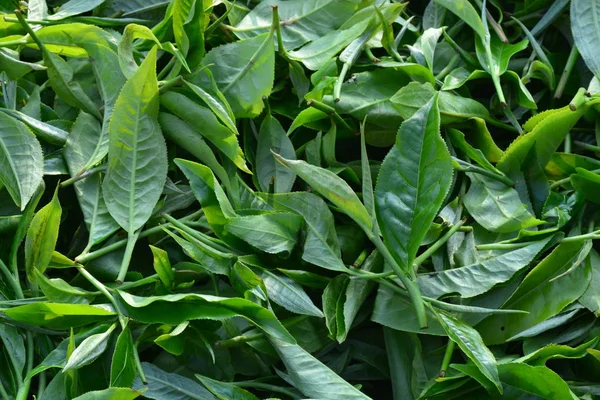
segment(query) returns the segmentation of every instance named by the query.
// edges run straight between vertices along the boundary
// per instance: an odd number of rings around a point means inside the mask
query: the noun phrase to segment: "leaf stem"
[[[450,339],[449,339],[447,344],[442,363],[440,370],[439,377],[445,377],[447,371],[452,357],[454,352],[455,346],[455,342]]]
[[[370,240],[374,243],[376,247],[382,255],[384,259],[392,268],[402,283],[409,294],[416,312],[418,323],[421,329],[426,329],[428,326],[424,302],[421,296],[418,284],[413,277],[414,273],[408,272],[404,272],[393,257],[379,236],[372,233],[368,235]],[[382,280],[379,282],[387,282],[386,280]]]
[[[116,281],[119,284],[123,283],[127,274],[129,266],[135,245],[139,236],[141,232],[141,228],[136,231],[132,232],[128,232],[128,236],[125,251],[120,269]]]
[[[86,270],[84,266],[80,264],[75,264],[80,274],[87,280],[102,294],[108,299],[115,309],[120,323],[123,329],[127,326],[127,321],[113,295],[109,291],[107,287],[99,281],[91,274]]]
[[[579,55],[579,51],[574,44],[572,47],[564,69],[554,94],[554,99],[559,99],[561,98],[569,78]]]
[[[570,182],[570,177],[568,177],[556,181],[552,183],[549,187],[551,189],[558,187]],[[600,173],[600,169],[596,169],[591,171],[590,172],[596,173]],[[575,142],[576,146],[578,143],[576,140]]]
[[[128,241],[129,240],[125,239],[120,241],[116,242],[92,252],[85,254],[83,254],[75,258],[76,262],[83,264],[101,257],[114,251],[126,246]],[[169,223],[165,223],[167,224],[157,226],[146,230],[140,233],[138,239],[153,235],[154,234],[162,232],[164,227],[169,227],[173,225]],[[202,215],[204,211],[200,210],[180,219],[180,221],[185,221],[192,220]]]
[[[525,242],[520,242],[516,243],[493,243],[477,245],[476,249],[481,251],[494,250],[508,250],[521,248],[526,246],[530,244],[531,243]]]
[[[439,239],[435,242],[420,255],[416,257],[413,263],[415,270],[425,261],[429,258],[441,247],[463,226],[466,221],[466,218],[462,218],[459,222],[455,224]]]
[[[337,122],[349,131],[353,133],[357,133],[356,129],[352,128],[337,112],[334,108],[328,105],[317,100],[308,100],[307,105],[320,111],[325,113],[331,117]]]
[[[233,338],[223,340],[215,342],[215,346],[220,347],[229,347],[236,346],[243,343],[246,343],[263,338],[266,335],[262,332],[250,335],[246,335],[242,334]],[[305,315],[295,317],[281,323],[284,327],[289,328],[302,322],[308,319],[311,316]]]
[[[344,63],[342,67],[342,69],[338,78],[335,84],[333,94],[334,99],[335,103],[340,101],[341,93],[342,86],[346,76],[350,68],[350,63]]]
[[[170,80],[168,80],[159,82],[159,94],[165,93],[174,87],[182,85],[184,81],[183,77],[180,75]]]
[[[102,172],[106,170],[106,166],[102,165],[101,165],[83,172],[72,177],[71,178],[60,183],[60,187],[62,188],[66,187],[97,173]]]
[[[573,143],[577,146],[583,149],[595,152],[600,152],[600,146],[593,145],[579,141],[574,141]]]
[[[283,44],[283,39],[281,31],[281,26],[278,9],[278,5],[271,5],[273,11],[272,18],[272,23],[276,33],[277,39],[278,49],[278,53],[285,59],[289,61],[289,56]]]
[[[14,292],[16,297],[20,299],[24,298],[21,286],[15,277],[10,271],[4,262],[0,259],[0,270],[5,276],[6,280],[10,285]]]
[[[466,166],[467,167],[459,166],[455,166],[454,168],[459,171],[464,172],[468,172],[480,174],[505,184],[510,187],[514,186],[514,182],[506,176],[498,174],[483,168],[475,166],[476,165]]]

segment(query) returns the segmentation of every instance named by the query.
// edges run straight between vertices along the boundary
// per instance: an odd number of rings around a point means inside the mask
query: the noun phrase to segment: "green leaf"
[[[592,276],[589,287],[579,299],[579,302],[589,310],[597,315],[600,311],[600,255],[596,251],[592,249],[588,258],[585,262],[590,264],[591,272]]]
[[[50,83],[53,89],[63,101],[75,108],[81,109],[99,119],[102,117],[95,103],[90,99],[81,86],[81,84],[74,79],[74,72],[70,64],[57,55],[52,53],[45,48],[43,49],[44,63],[48,68],[47,71]]]
[[[157,46],[161,47],[160,41],[156,37],[152,31],[148,27],[136,24],[128,24],[124,30],[118,45],[119,64],[123,74],[127,79],[131,79],[138,68],[138,66],[133,55],[134,48],[133,47],[133,41],[136,39],[143,39],[155,42]]]
[[[159,199],[166,179],[167,169],[167,155],[166,146],[157,121],[158,111],[158,85],[155,72],[156,48],[153,48],[140,67],[126,83],[115,105],[109,128],[109,147],[107,172],[102,187],[106,205],[111,215],[123,229],[132,234],[146,223]]]
[[[164,285],[169,288],[172,287],[175,280],[175,273],[171,267],[171,264],[169,260],[168,253],[161,249],[151,245],[150,248],[153,254],[154,258],[153,266],[156,272]]]
[[[597,196],[598,191],[600,188],[600,175],[586,170],[582,168],[576,168],[577,173],[570,176],[570,180],[573,187],[587,200],[594,203],[599,203],[600,201]]]
[[[442,336],[446,335],[444,330],[431,310],[426,308],[428,327],[427,329],[421,329],[411,301],[408,297],[401,296],[389,288],[382,285],[379,285],[371,320],[381,325],[400,331],[431,335]]]
[[[497,284],[508,281],[519,271],[528,266],[550,241],[552,236],[542,240],[533,242],[525,247],[504,252],[482,260],[474,264],[442,271],[419,275],[418,280],[422,294],[429,297],[438,298],[445,295],[459,294],[464,298],[470,298],[485,293]]]
[[[486,229],[493,232],[512,232],[541,224],[544,222],[534,217],[522,203],[516,190],[502,183],[479,174],[467,173],[471,180],[471,185],[464,198],[465,205],[468,211],[474,219]]]
[[[256,172],[258,181],[262,190],[266,192],[270,192],[271,184],[275,193],[286,193],[291,191],[296,177],[296,174],[276,160],[272,152],[274,152],[289,160],[296,160],[296,154],[292,143],[285,131],[277,119],[270,115],[267,115],[261,124],[258,139],[258,145],[256,153]]]
[[[381,166],[375,191],[375,202],[379,225],[386,245],[404,272],[410,270],[419,247],[438,212],[450,188],[453,175],[451,160],[447,147],[440,135],[440,123],[438,107],[438,97],[437,95],[401,125],[393,148],[389,152]]]
[[[344,313],[344,306],[346,299],[346,292],[349,282],[348,276],[344,275],[338,275],[328,284],[323,293],[323,308],[328,330],[332,339],[337,339],[341,343],[339,339],[348,328],[345,326]]]
[[[62,4],[58,11],[51,15],[47,16],[48,20],[56,21],[87,12],[92,10],[97,7],[101,4],[105,2],[105,0],[70,0],[63,4]]]
[[[510,145],[498,163],[497,168],[510,176],[514,171],[518,171],[528,155],[530,150],[534,147],[541,167],[545,167],[560,144],[561,144],[568,133],[586,111],[587,107],[585,104],[572,111],[569,107],[565,107],[555,110],[548,110],[538,114],[530,119],[523,127],[528,133],[520,136]]]
[[[268,97],[273,89],[275,61],[273,33],[266,33],[256,37],[215,47],[203,58],[203,65],[207,66],[211,71],[219,88],[225,96],[237,118],[249,118],[258,116],[263,108],[263,97]]]
[[[467,0],[435,0],[436,3],[446,8],[457,16],[468,25],[472,28],[481,40],[485,40],[486,35],[486,31],[479,15],[471,3]]]
[[[115,315],[115,313],[104,308],[97,306],[78,304],[40,303],[33,303],[2,310],[9,317],[16,321],[21,322],[34,326],[44,326],[49,328],[64,329],[65,327],[80,326],[85,325],[92,322],[105,320]]]
[[[237,128],[235,124],[235,118],[229,105],[224,97],[217,87],[212,75],[208,69],[201,70],[195,75],[196,79],[203,78],[202,83],[208,82],[210,87],[207,91],[202,87],[186,81],[184,81],[185,85],[195,94],[207,104],[210,109],[214,112],[224,125],[237,134]]]
[[[480,118],[485,120],[490,118],[488,110],[480,103],[470,98],[462,97],[446,91],[439,92],[438,106],[442,124],[448,124],[454,122],[460,122],[472,118]],[[404,119],[409,119],[420,109],[426,106],[437,93],[430,83],[421,84],[416,82],[412,82],[399,90],[390,100],[397,111]]]
[[[322,67],[337,54],[347,46],[355,39],[363,33],[369,24],[369,20],[365,20],[345,30],[338,30],[332,31],[321,37],[315,39],[297,50],[291,51],[289,53],[290,58],[302,62],[306,68],[315,71]]]
[[[561,243],[542,261],[532,269],[509,299],[503,304],[502,308],[528,311],[529,314],[496,315],[488,317],[477,326],[487,344],[502,343],[520,332],[533,326],[557,314],[569,304],[578,299],[586,290],[591,278],[590,266],[584,262],[591,248],[591,243],[587,241]]]
[[[79,288],[74,287],[60,278],[50,279],[46,278],[43,273],[36,269],[34,269],[35,280],[44,294],[50,301],[58,303],[87,304],[96,297],[90,292],[85,291]],[[72,261],[70,267],[74,264]]]
[[[243,152],[239,146],[235,132],[220,123],[213,112],[208,108],[201,106],[186,96],[175,92],[168,92],[161,95],[160,99],[161,105],[177,116],[182,119],[197,132],[213,144],[227,157],[245,172],[249,172],[245,164]]]
[[[509,62],[513,55],[527,48],[529,43],[526,39],[514,44],[503,43],[497,35],[492,35],[490,42],[490,58],[484,44],[481,40],[476,40],[476,44],[477,56],[482,67],[491,75],[501,76],[507,71]]]
[[[571,31],[577,49],[581,55],[590,71],[596,76],[600,76],[600,58],[596,50],[597,45],[600,41],[600,27],[597,22],[600,17],[600,5],[597,0],[572,0],[570,9],[571,23]]]
[[[298,232],[302,224],[302,217],[293,213],[283,212],[273,212],[264,214],[230,218],[225,229],[234,235],[260,250],[272,254],[280,254],[284,257],[288,256],[296,245]]]
[[[5,346],[3,346],[10,360],[10,364],[15,375],[21,380],[24,370],[26,359],[25,360],[26,354],[25,343],[19,331],[16,327],[4,323],[0,325],[0,341]]]
[[[239,240],[232,234],[225,229],[228,219],[236,215],[233,208],[215,177],[210,169],[203,165],[186,160],[180,159],[175,159],[174,162],[183,172],[190,182],[194,194],[202,206],[208,222],[217,236],[228,243],[234,243]]]
[[[258,398],[251,393],[239,387],[234,384],[224,382],[220,382],[201,375],[195,374],[196,378],[212,393],[220,399],[227,400],[258,400]]]
[[[148,389],[143,394],[146,398],[157,400],[219,400],[198,383],[190,379],[180,375],[163,371],[153,364],[143,361],[142,366],[146,376],[147,384],[142,383],[138,376],[132,388],[136,390]]]
[[[25,245],[25,260],[27,276],[30,282],[35,281],[35,275],[34,271],[37,270],[43,273],[50,263],[57,242],[62,212],[62,209],[58,197],[58,186],[50,203],[45,206],[36,213],[31,222],[28,229]]]
[[[0,111],[0,183],[6,188],[16,205],[23,211],[43,179],[43,156],[41,146],[30,130],[22,123]]]
[[[191,126],[183,120],[169,113],[160,112],[158,118],[160,124],[164,135],[169,141],[184,149],[204,164],[206,164],[212,171],[225,185],[229,185],[229,179],[227,173],[217,159],[213,151],[204,139],[202,135]]]
[[[292,193],[278,194],[273,195],[269,194],[259,194],[262,198],[278,210],[294,212],[302,216],[307,227],[306,239],[305,239],[302,257],[305,261],[327,269],[338,271],[345,271],[346,268],[341,257],[340,247],[335,228],[333,216],[326,203],[319,197],[311,193],[305,192],[296,192]]]
[[[299,345],[287,343],[273,337],[269,340],[276,350],[287,369],[288,377],[292,384],[306,396],[310,398],[332,399],[333,398],[356,399],[369,399],[369,398],[340,377],[333,371],[311,355],[301,347]]]
[[[536,366],[544,366],[548,360],[557,359],[570,359],[583,358],[588,354],[588,350],[592,348],[597,344],[599,339],[597,337],[576,347],[570,347],[565,345],[551,344],[545,346],[516,360],[516,362],[521,362]]]
[[[154,342],[165,350],[172,354],[177,355],[182,355],[184,351],[185,345],[184,339],[182,334],[189,325],[189,321],[186,321],[176,326],[168,333],[163,334],[156,338]]]
[[[338,207],[367,232],[371,231],[373,227],[373,223],[368,212],[355,193],[346,182],[332,172],[328,170],[310,165],[303,161],[287,160],[276,154],[275,157],[281,162],[288,167],[300,177],[317,192]]]
[[[248,300],[237,298],[226,298],[192,293],[149,297],[142,297],[131,295],[123,291],[119,291],[128,314],[138,321],[146,323],[161,323],[175,325],[187,320],[200,319],[211,319],[222,320],[238,316],[244,317],[274,337],[289,343],[295,343],[295,339],[287,332],[272,312]]]
[[[119,226],[109,213],[104,200],[100,176],[96,174],[74,183],[74,187],[85,221],[89,234],[89,246],[97,244],[115,232]],[[108,137],[104,138],[100,125],[94,117],[81,111],[67,140],[64,151],[64,155],[71,176],[75,176],[93,161],[94,155],[99,147],[105,147],[108,151]]]
[[[542,366],[530,366],[525,364],[511,363],[498,365],[498,368],[501,381],[509,385],[517,388],[523,391],[548,400],[561,400],[576,399],[579,398],[571,392],[566,382],[562,380],[558,374],[546,367]]]
[[[69,357],[65,366],[63,367],[62,372],[64,373],[68,371],[78,369],[86,365],[91,363],[99,357],[105,350],[112,332],[116,328],[116,324],[112,324],[109,329],[102,333],[91,335],[78,345]]]
[[[110,387],[131,387],[136,377],[136,369],[134,360],[135,356],[134,352],[136,351],[135,347],[129,327],[127,326],[119,335],[116,342],[110,369]]]
[[[477,331],[453,316],[442,311],[436,312],[439,321],[452,341],[454,341],[459,347],[477,367],[484,376],[495,385],[499,392],[503,392],[502,384],[500,382],[496,360],[494,356],[489,349],[485,346],[481,337]]]
[[[282,38],[285,49],[291,51],[310,41],[315,40],[340,27],[355,12],[356,8],[352,1],[346,0],[337,1],[327,0],[293,0],[289,1],[275,0],[270,0],[260,4],[241,20],[233,32],[242,39],[256,36],[266,32],[271,28],[272,20],[272,6],[277,4],[282,27]]]
[[[320,318],[324,317],[323,312],[317,307],[314,304],[303,288],[291,279],[286,276],[279,275],[263,269],[260,274],[267,289],[269,299],[278,304],[287,310],[299,314],[312,316]]]

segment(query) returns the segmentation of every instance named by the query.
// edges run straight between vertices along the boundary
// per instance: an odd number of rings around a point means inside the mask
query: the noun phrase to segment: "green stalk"
[[[341,89],[346,76],[349,70],[351,65],[348,63],[344,63],[342,67],[342,69],[338,78],[335,84],[333,94],[334,99],[335,103],[340,101],[341,93]]]
[[[272,5],[273,12],[272,19],[272,23],[275,28],[277,38],[278,48],[278,52],[280,56],[289,61],[290,59],[285,48],[284,48],[282,35],[281,30],[281,25],[278,10],[278,5]]]
[[[452,226],[446,233],[419,256],[414,259],[413,266],[415,269],[430,257],[442,246],[448,241],[450,237],[463,228],[471,228],[467,231],[472,230],[472,227],[462,227],[467,220],[463,218],[462,220]],[[354,276],[364,279],[378,279],[387,278],[395,274],[395,270],[378,273],[365,273],[365,271],[352,271]]]
[[[455,169],[462,172],[470,172],[480,174],[502,183],[510,187],[511,187],[515,184],[511,179],[504,175],[501,175],[480,167],[475,166],[461,167],[463,166],[457,167],[455,165]]]
[[[106,166],[102,165],[90,169],[74,176],[69,179],[64,181],[60,183],[60,187],[62,188],[66,187],[97,173],[102,172],[106,170]]]
[[[136,230],[138,231],[132,232],[128,232],[127,244],[125,250],[121,266],[116,281],[119,284],[123,283],[127,274],[133,252],[136,243],[140,233],[141,229]]]
[[[320,111],[325,113],[331,117],[337,122],[349,131],[356,134],[356,129],[352,128],[336,111],[334,108],[328,105],[317,100],[310,100],[307,102],[307,106],[314,108]]]
[[[126,246],[129,240],[125,239],[120,241],[116,242],[92,252],[83,254],[75,258],[75,261],[81,264],[87,263],[119,249]],[[170,227],[173,225],[167,222],[166,224],[157,226],[146,230],[140,233],[138,239],[150,236],[154,234],[162,232],[164,227]],[[192,220],[202,215],[204,211],[200,210],[180,219],[180,221],[185,221]]]
[[[508,250],[521,248],[526,246],[530,244],[526,242],[520,242],[518,243],[503,243],[505,244],[497,243],[484,244],[478,245],[476,246],[477,250],[483,251],[492,250]]]
[[[174,87],[180,86],[182,85],[184,81],[183,77],[180,75],[170,80],[168,80],[159,82],[159,93],[164,93],[168,91]]]
[[[395,272],[409,294],[417,315],[417,320],[421,329],[426,329],[428,326],[424,302],[421,296],[419,287],[414,276],[414,273],[404,272],[397,263],[381,239],[381,238],[376,235],[370,234],[369,238],[375,245],[384,258]],[[385,280],[379,281],[384,282]]]
[[[579,54],[577,47],[573,45],[572,47],[564,69],[556,89],[554,95],[555,100],[561,98],[565,88],[568,80],[575,65]]]
[[[0,259],[0,271],[2,272],[10,286],[13,290],[17,298],[22,299],[24,298],[21,286],[15,277],[10,271],[4,262]]]
[[[584,142],[578,141],[574,141],[574,144],[579,147],[583,149],[595,152],[600,152],[600,146],[592,145]]]
[[[242,334],[233,338],[222,340],[215,343],[215,347],[230,347],[260,339],[266,335],[262,332],[259,333],[251,335],[246,335]],[[302,316],[294,317],[287,321],[282,322],[282,325],[287,328],[289,328],[308,319],[309,316],[304,315]]]
[[[439,377],[445,377],[447,371],[455,348],[455,342],[449,339],[446,348],[442,363],[440,370]]]
[[[558,180],[552,183],[549,187],[551,189],[558,187],[570,182],[570,177],[569,177]],[[600,173],[600,169],[596,169],[591,171],[590,172],[596,173]],[[576,140],[575,144],[577,145],[578,142]]]

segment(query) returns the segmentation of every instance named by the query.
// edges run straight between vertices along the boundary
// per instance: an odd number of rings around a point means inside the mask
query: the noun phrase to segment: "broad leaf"
[[[385,159],[381,166],[375,191],[375,202],[379,226],[387,246],[398,263],[405,271],[409,271],[422,241],[439,210],[450,188],[453,173],[452,171],[450,155],[439,131],[439,122],[438,99],[437,95],[402,125],[398,132],[396,143]]]

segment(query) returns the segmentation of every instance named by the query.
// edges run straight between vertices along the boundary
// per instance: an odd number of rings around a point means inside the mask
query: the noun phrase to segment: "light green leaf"
[[[133,41],[136,39],[143,39],[155,42],[157,46],[161,47],[160,42],[149,28],[145,26],[134,24],[127,25],[119,42],[118,47],[119,64],[123,74],[126,78],[130,79],[134,74],[138,68],[138,66],[133,55]]]
[[[167,155],[166,146],[157,121],[158,111],[158,84],[155,71],[156,63],[156,47],[154,47],[135,74],[127,81],[115,105],[109,128],[109,147],[107,172],[103,183],[104,199],[111,215],[130,235],[146,223],[160,197],[166,179],[167,169]]]
[[[275,61],[273,38],[273,33],[266,33],[256,37],[215,47],[203,58],[203,65],[208,66],[212,73],[219,88],[225,96],[237,118],[250,118],[259,115],[264,106],[262,97],[269,97],[273,86]]]
[[[78,369],[93,362],[95,360],[103,353],[107,346],[112,331],[116,328],[116,324],[112,324],[110,328],[103,333],[95,334],[90,336],[80,343],[69,357],[62,371],[64,373],[71,370]]]
[[[234,33],[239,37],[243,39],[257,36],[268,31],[272,24],[272,5],[278,6],[282,29],[282,38],[285,49],[291,51],[310,41],[318,39],[340,27],[356,11],[356,6],[352,1],[346,0],[293,0],[289,1],[275,0],[268,0],[261,3],[242,19],[235,28]]]
[[[61,5],[57,12],[51,15],[47,16],[48,20],[56,21],[80,14],[90,11],[94,9],[106,1],[107,0],[70,0],[65,3]]]
[[[62,210],[58,197],[58,186],[54,193],[52,200],[35,214],[28,229],[25,244],[25,264],[28,280],[33,283],[35,279],[34,269],[43,273],[48,266],[52,258],[58,237],[60,221],[61,220]]]
[[[111,387],[131,387],[136,377],[135,356],[134,352],[136,351],[130,329],[127,325],[120,334],[117,339],[111,364],[110,375],[110,383]]]
[[[457,16],[474,30],[481,40],[485,40],[486,35],[486,31],[478,13],[468,0],[435,0],[436,3],[446,8]]]
[[[159,276],[164,285],[168,288],[172,287],[175,280],[175,273],[172,268],[169,259],[167,252],[161,249],[154,246],[150,245],[150,248],[153,254],[154,259],[153,265],[156,272]]]
[[[101,390],[91,391],[77,397],[72,400],[131,400],[137,398],[143,394],[143,390],[139,391],[124,387],[114,387]]]

